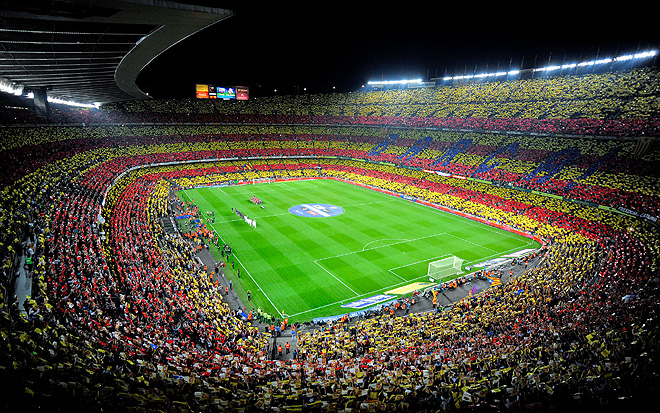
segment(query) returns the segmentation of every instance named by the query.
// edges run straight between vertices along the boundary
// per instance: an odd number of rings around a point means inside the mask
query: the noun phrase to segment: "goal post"
[[[430,262],[428,268],[428,277],[437,281],[442,282],[445,278],[462,272],[462,265],[464,260],[455,256],[451,256],[443,259]]]

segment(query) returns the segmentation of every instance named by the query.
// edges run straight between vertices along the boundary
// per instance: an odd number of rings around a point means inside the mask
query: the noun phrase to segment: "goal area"
[[[454,256],[449,257],[435,261],[429,263],[428,270],[428,277],[437,281],[441,281],[445,278],[462,272],[462,265],[464,260],[458,257]]]

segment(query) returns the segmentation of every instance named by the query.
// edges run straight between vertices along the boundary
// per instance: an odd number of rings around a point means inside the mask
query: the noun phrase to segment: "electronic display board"
[[[235,100],[248,100],[249,95],[249,91],[248,87],[242,86],[231,87],[223,86],[218,86],[207,84],[196,84],[196,97],[202,99],[212,99]]]
[[[209,85],[197,84],[196,87],[196,97],[199,98],[209,98]]]
[[[242,86],[236,86],[236,99],[239,100],[248,100],[249,95],[249,91],[248,87]]]
[[[217,98],[220,99],[235,99],[236,95],[235,88],[231,87],[217,87]]]

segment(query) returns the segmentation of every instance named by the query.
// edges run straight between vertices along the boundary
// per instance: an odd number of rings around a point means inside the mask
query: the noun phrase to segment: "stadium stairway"
[[[17,265],[17,269],[15,275],[14,292],[14,296],[17,301],[19,310],[25,312],[25,310],[23,305],[27,297],[31,297],[32,291],[32,273],[26,269],[26,261],[27,257],[24,248],[19,258],[19,265]]]
[[[163,230],[164,232],[172,234],[177,232],[175,223],[174,222],[174,218],[171,216],[168,216],[160,218],[160,222]]]
[[[291,330],[287,329],[280,335],[276,336],[272,338],[272,343],[270,347],[271,359],[276,360],[282,360],[293,359],[297,351],[297,345],[295,340],[292,335]],[[282,353],[283,354],[279,355],[279,346],[283,347],[282,348]],[[286,346],[287,343],[289,343],[290,347],[287,353]]]

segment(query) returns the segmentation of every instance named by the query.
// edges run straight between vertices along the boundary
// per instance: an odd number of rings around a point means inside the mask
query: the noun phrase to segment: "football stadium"
[[[0,82],[1,99],[0,252],[2,257],[0,399],[1,411],[114,412],[326,412],[591,411],[652,410],[660,387],[660,145],[660,74],[656,47],[533,66],[403,80],[377,80],[349,92],[253,94],[252,87],[199,79],[186,98],[153,98],[139,88],[135,79],[155,58],[186,38],[233,17],[232,10],[186,3],[105,0],[93,5],[72,1],[27,8],[15,2],[2,11]]]

